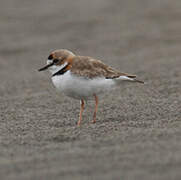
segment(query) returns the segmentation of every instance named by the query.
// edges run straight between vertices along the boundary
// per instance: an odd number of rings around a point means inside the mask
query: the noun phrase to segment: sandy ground
[[[7,0],[1,2],[0,11],[0,131],[0,180],[7,180],[47,180],[69,179],[80,180],[116,180],[120,179],[129,180],[152,179],[167,180],[181,179],[181,53],[181,0],[131,0],[123,1],[95,0],[91,1],[79,0],[74,1],[66,0],[39,0],[35,1],[21,0]],[[122,71],[135,74],[145,81],[146,85],[134,84],[123,84],[118,90],[104,96],[100,101],[99,111],[96,125],[91,123],[94,102],[88,102],[81,127],[76,127],[79,111],[79,102],[57,93],[52,84],[49,73],[41,73],[36,70],[44,65],[49,54],[53,49],[66,48],[78,54],[91,56],[101,59],[106,63]]]

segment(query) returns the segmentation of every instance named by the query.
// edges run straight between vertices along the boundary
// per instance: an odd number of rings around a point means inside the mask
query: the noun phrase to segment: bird
[[[122,84],[122,82],[130,82],[145,83],[137,78],[136,75],[129,74],[127,73],[121,72],[107,65],[100,60],[87,56],[82,56],[76,55],[72,52],[66,49],[59,49],[55,50],[49,54],[46,65],[38,70],[40,71],[49,70],[51,74],[51,78],[54,85],[58,90],[58,91],[62,92],[67,96],[76,99],[80,100],[80,108],[79,119],[76,124],[80,127],[82,119],[82,115],[85,107],[85,101],[93,99],[95,102],[95,106],[94,110],[92,123],[96,123],[96,115],[98,110],[98,106],[99,100],[98,96],[106,92],[108,92],[114,89]]]

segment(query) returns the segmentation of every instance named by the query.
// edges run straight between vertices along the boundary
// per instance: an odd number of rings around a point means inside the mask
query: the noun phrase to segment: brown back
[[[94,59],[90,57],[84,56],[75,56],[74,58],[73,56],[73,61],[71,71],[74,74],[79,76],[83,76],[91,79],[92,78],[100,77],[104,77],[108,79],[118,78],[118,77],[122,76],[126,76],[131,78],[135,78],[136,77],[135,75],[131,75],[124,73],[118,72],[120,71],[116,70],[105,64],[99,60]]]

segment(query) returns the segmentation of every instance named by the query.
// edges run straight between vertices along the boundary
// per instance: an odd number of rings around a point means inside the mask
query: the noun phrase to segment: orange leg
[[[94,93],[95,101],[95,108],[94,112],[93,119],[92,123],[96,123],[96,116],[98,108],[98,98]]]
[[[84,108],[84,100],[81,99],[80,113],[79,117],[79,121],[77,123],[78,126],[80,126],[82,119],[82,115]]]

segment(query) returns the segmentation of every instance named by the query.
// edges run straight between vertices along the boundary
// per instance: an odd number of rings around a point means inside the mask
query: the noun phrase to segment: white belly
[[[116,82],[111,79],[100,78],[92,79],[86,79],[82,77],[72,75],[70,71],[67,71],[65,74],[57,76],[53,76],[52,79],[52,81],[55,86],[59,91],[64,93],[65,95],[78,99],[89,99],[93,98],[94,93],[95,94],[97,95],[105,92],[114,88],[116,84],[114,83]]]

